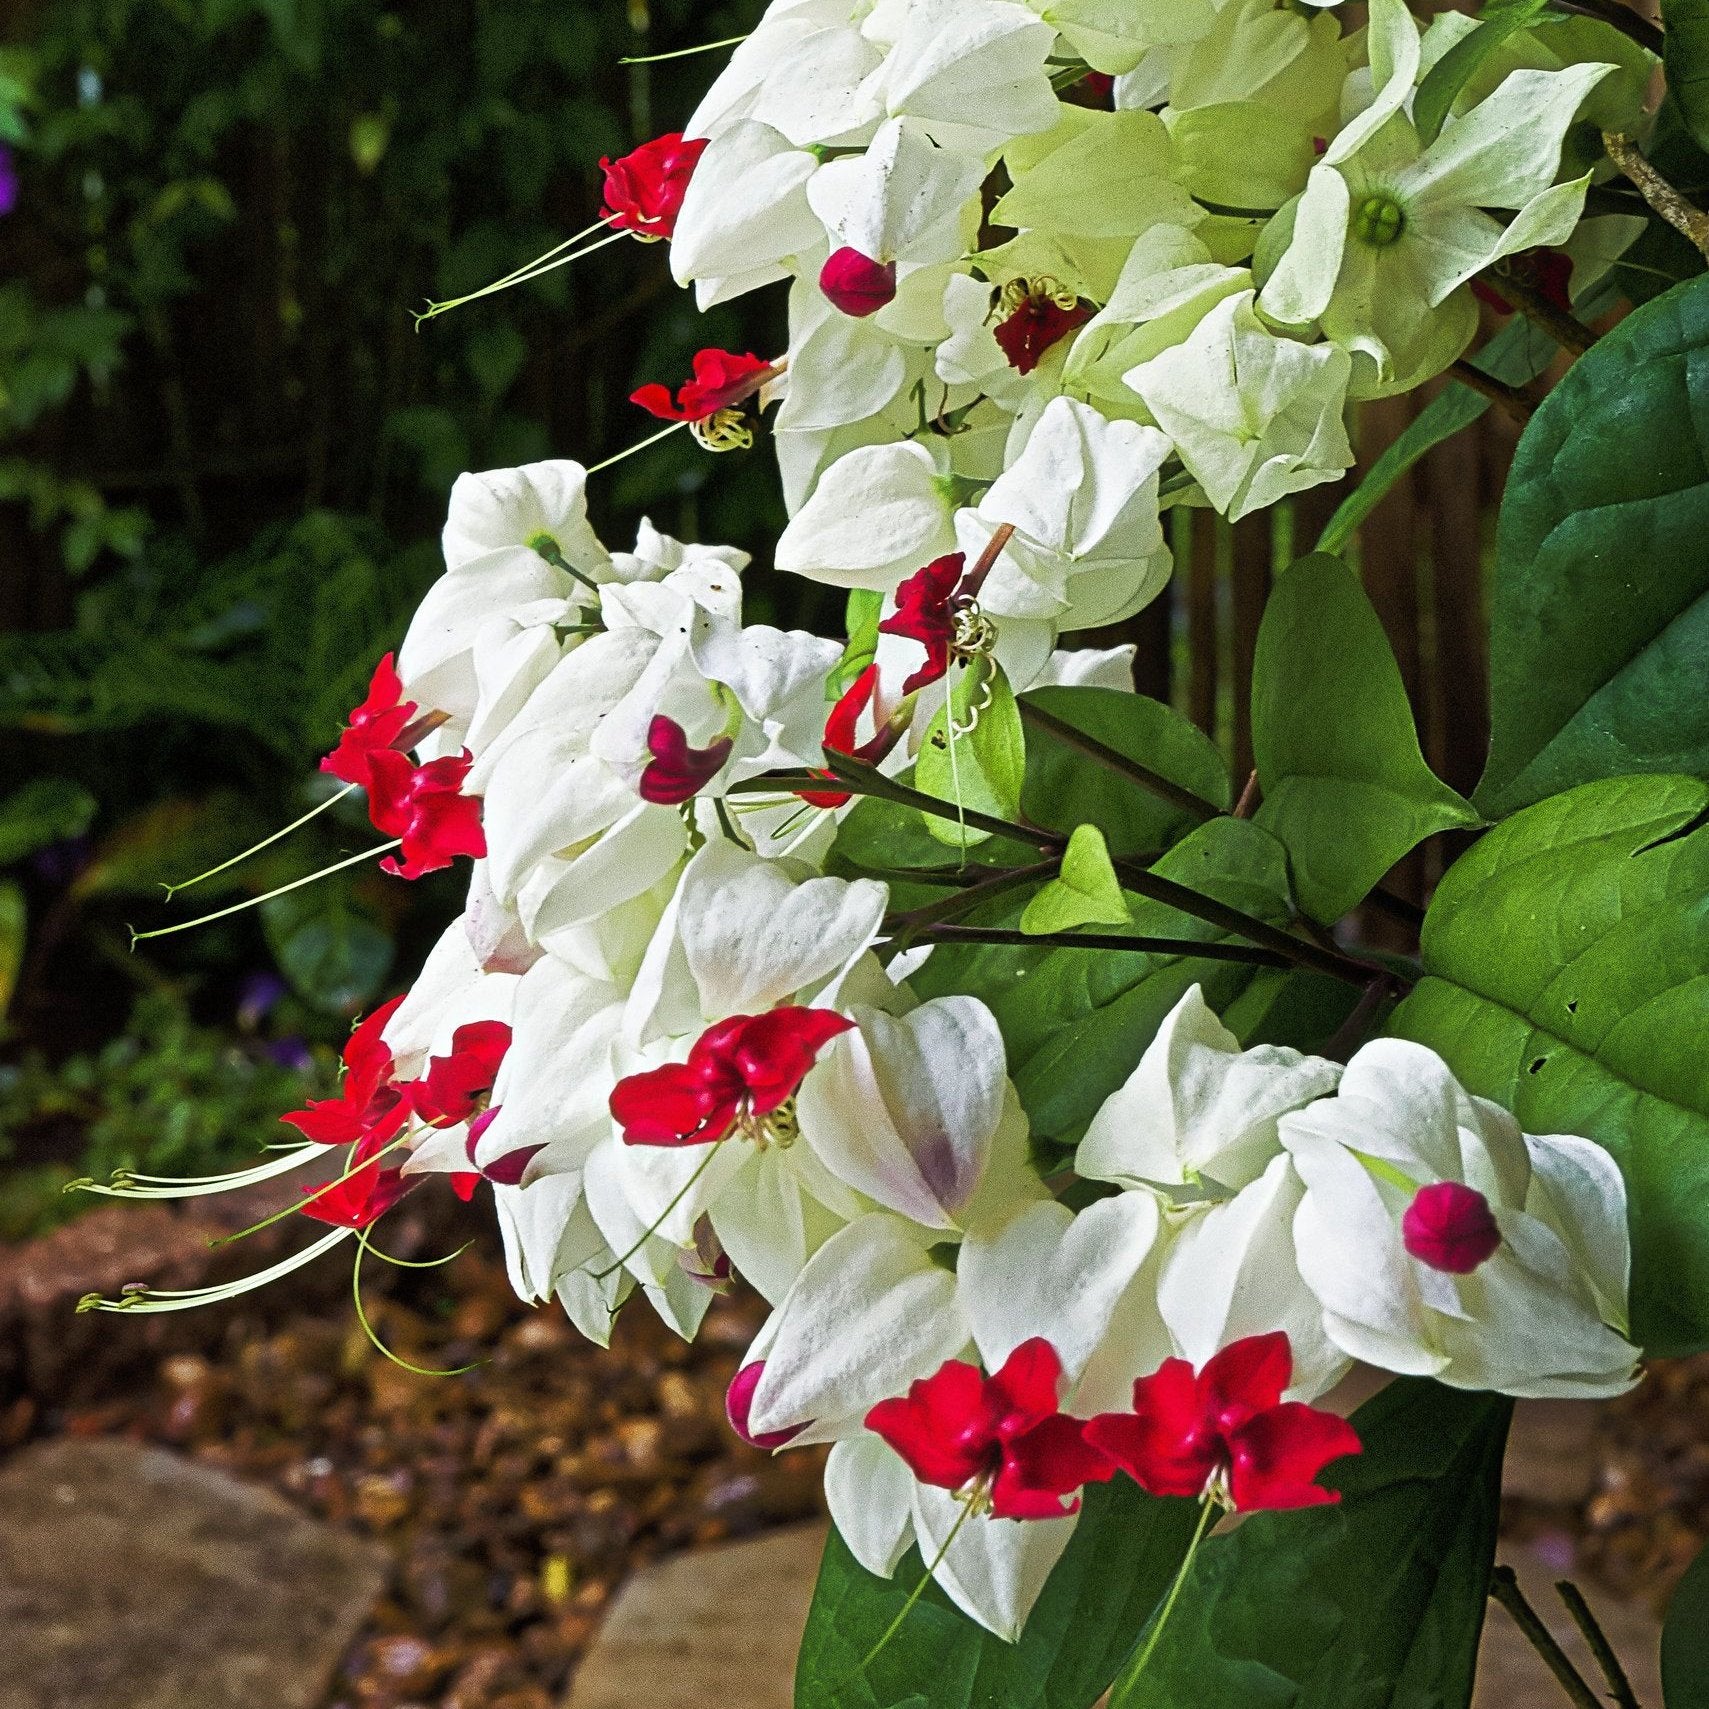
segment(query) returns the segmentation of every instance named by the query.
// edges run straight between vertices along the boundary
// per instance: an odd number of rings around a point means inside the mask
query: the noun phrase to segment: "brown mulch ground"
[[[208,1235],[252,1213],[249,1204],[213,1210],[204,1202],[187,1217],[156,1207],[109,1207],[0,1262],[0,1395],[0,1451],[45,1434],[118,1435],[155,1442],[276,1488],[312,1514],[382,1540],[396,1562],[390,1587],[345,1665],[328,1709],[555,1709],[614,1589],[639,1565],[662,1554],[733,1538],[821,1510],[819,1452],[771,1457],[740,1444],[723,1421],[723,1392],[764,1311],[751,1296],[716,1301],[697,1343],[684,1346],[639,1302],[623,1313],[609,1353],[585,1344],[555,1307],[531,1311],[516,1302],[488,1238],[439,1271],[364,1266],[365,1300],[378,1334],[417,1365],[477,1368],[457,1377],[419,1377],[384,1360],[361,1333],[350,1305],[348,1260],[334,1256],[269,1291],[207,1311],[165,1318],[72,1317],[70,1307],[86,1285],[114,1291],[138,1277],[188,1287],[232,1260],[208,1249]],[[1567,1452],[1560,1485],[1507,1503],[1507,1531],[1540,1543],[1559,1571],[1659,1605],[1709,1534],[1709,1358],[1659,1364],[1635,1394],[1596,1409],[1594,1427]],[[402,1257],[428,1258],[465,1240],[472,1217],[411,1200],[387,1244]],[[276,1257],[280,1239],[267,1235],[241,1250],[244,1270]]]
[[[396,1562],[388,1590],[346,1662],[327,1709],[555,1709],[613,1590],[639,1565],[659,1555],[733,1538],[820,1511],[821,1454],[810,1451],[775,1458],[741,1444],[724,1423],[723,1393],[764,1312],[751,1296],[717,1300],[695,1345],[681,1343],[639,1301],[623,1312],[608,1353],[583,1342],[556,1307],[530,1311],[512,1295],[496,1247],[484,1241],[440,1271],[397,1271],[364,1263],[364,1299],[375,1331],[410,1362],[440,1369],[480,1363],[458,1377],[418,1377],[379,1356],[359,1328],[349,1301],[349,1259],[329,1255],[312,1281],[304,1272],[242,1302],[169,1318],[69,1318],[67,1298],[54,1300],[47,1334],[98,1335],[98,1355],[60,1361],[36,1347],[37,1394],[0,1407],[0,1449],[43,1434],[114,1435],[163,1444],[246,1479],[268,1483],[313,1515],[382,1540]],[[116,1206],[61,1232],[36,1268],[39,1297],[53,1275],[77,1274],[79,1240],[125,1232],[124,1218],[143,1218],[148,1274],[161,1273],[163,1213]],[[411,1228],[391,1234],[392,1249],[424,1257],[448,1244]],[[5,1330],[7,1274],[0,1260],[0,1331]],[[205,1254],[201,1228],[189,1238]]]

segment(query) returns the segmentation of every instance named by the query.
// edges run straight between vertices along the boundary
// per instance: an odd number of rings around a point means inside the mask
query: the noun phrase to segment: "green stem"
[[[1028,866],[1006,870],[981,879],[942,899],[886,918],[886,930],[898,938],[910,939],[926,928],[938,926],[975,907],[1015,889],[1048,879],[1059,871],[1060,860],[1051,859]]]
[[[973,1511],[971,1500],[963,1508],[934,1557],[884,1634],[863,1659],[856,1671],[855,1677],[862,1675],[876,1658],[891,1642],[923,1594],[946,1557],[949,1550]]]
[[[1214,803],[1175,783],[1140,763],[1106,745],[1022,696],[1017,702],[1022,719],[1112,771],[1137,784],[1202,822],[1221,816],[1221,810]]]
[[[1122,1706],[1149,1664],[1188,1578],[1199,1548],[1207,1533],[1218,1505],[1214,1495],[1207,1493],[1202,1502],[1198,1521],[1191,1542],[1143,1646],[1132,1666],[1125,1672],[1112,1694],[1112,1703]]]

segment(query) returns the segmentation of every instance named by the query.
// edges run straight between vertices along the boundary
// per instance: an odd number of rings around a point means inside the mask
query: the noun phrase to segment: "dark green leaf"
[[[1192,983],[1200,983],[1211,1006],[1220,1008],[1242,990],[1254,972],[1250,966],[1165,955],[1062,948],[940,946],[910,982],[922,997],[969,991],[990,1005],[1004,1033],[1011,1073],[1038,1137],[1065,1145],[1076,1141],[1104,1099],[1124,1081],[1165,1016]],[[1155,864],[1153,871],[1277,924],[1290,916],[1284,849],[1273,837],[1249,821],[1221,817],[1198,828]],[[1214,925],[1128,893],[1134,934],[1220,942],[1225,935]]]
[[[1015,1645],[985,1632],[951,1605],[935,1585],[928,1587],[898,1632],[863,1673],[860,1666],[890,1626],[924,1571],[918,1552],[911,1551],[890,1581],[878,1579],[860,1567],[834,1530],[828,1542],[797,1669],[795,1709],[1087,1709],[1107,1687],[1179,1565],[1195,1523],[1194,1503],[1150,1499],[1126,1479],[1087,1492],[1082,1520]]]
[[[1027,774],[1022,807],[1029,821],[1066,835],[1082,823],[1099,827],[1114,856],[1152,856],[1171,845],[1212,812],[1227,812],[1231,800],[1228,768],[1214,742],[1169,706],[1147,697],[1099,687],[1049,687],[1030,691],[1022,699],[1022,709],[1033,705],[1119,755],[1132,760],[1205,801],[1205,811],[1196,814],[1166,801],[1046,728],[1028,722]]]
[[[371,910],[364,907],[342,876],[268,900],[260,910],[267,939],[281,970],[297,992],[316,1007],[331,1013],[353,1015],[375,996],[391,965],[394,948],[390,937]]]
[[[1700,1553],[1677,1586],[1669,1605],[1661,1639],[1660,1662],[1665,1709],[1698,1709],[1709,1701],[1709,1547]]]
[[[9,881],[0,881],[0,1022],[4,1017],[16,988],[23,965],[27,938],[27,908],[23,891],[17,883]]]
[[[1288,848],[1296,892],[1306,913],[1331,922],[1358,903],[1387,871],[1419,842],[1437,831],[1476,823],[1476,816],[1462,798],[1435,777],[1422,757],[1405,687],[1381,623],[1353,573],[1336,558],[1318,554],[1292,564],[1276,583],[1259,630],[1253,676],[1253,744],[1264,799],[1255,819]]]
[[[1709,697],[1684,691],[1709,671],[1709,423],[1700,406],[1709,364],[1709,277],[1674,288],[1630,316],[1572,368],[1537,412],[1520,443],[1502,510],[1492,636],[1493,732],[1491,759],[1475,800],[1487,814],[1507,813],[1580,782],[1628,772],[1709,771]]]
[[[1180,1600],[1141,1679],[1116,1693],[1110,1709],[1462,1709],[1469,1703],[1496,1538],[1501,1464],[1511,1403],[1500,1396],[1459,1392],[1419,1379],[1399,1379],[1353,1416],[1365,1451],[1332,1467],[1326,1480],[1344,1493],[1340,1506],[1250,1516],[1235,1532],[1204,1544]]]
[[[169,797],[120,824],[99,842],[92,860],[76,880],[75,891],[79,897],[98,895],[153,896],[158,901],[163,887],[178,885],[217,865],[266,834],[253,806],[237,796],[221,794],[200,802]],[[243,868],[235,868],[209,881],[200,894],[208,897],[245,886],[251,875]]]
[[[56,842],[83,835],[92,823],[98,806],[93,796],[78,783],[58,778],[40,778],[29,783],[0,802],[0,865],[12,863]]]
[[[1390,1030],[1437,1048],[1471,1090],[1504,1104],[1529,1132],[1585,1135],[1609,1147],[1627,1182],[1634,1249],[1633,1335],[1653,1353],[1677,1353],[1709,1345],[1709,1054],[1702,1046],[1709,1007],[1709,786],[1687,777],[1639,777],[1593,783],[1528,809],[1486,835],[1446,874],[1429,911],[1421,939],[1426,976],[1395,1014]]]
[[[1668,88],[1690,132],[1699,144],[1709,149],[1709,0],[1663,0],[1662,10],[1666,33],[1664,63]]]
[[[1485,61],[1511,36],[1530,25],[1543,13],[1551,0],[1508,0],[1486,7],[1483,21],[1453,44],[1423,78],[1414,101],[1413,122],[1423,146],[1429,147],[1438,137],[1454,103]]]

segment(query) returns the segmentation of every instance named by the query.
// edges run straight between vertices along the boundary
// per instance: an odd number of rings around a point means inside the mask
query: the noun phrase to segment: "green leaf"
[[[15,991],[23,967],[27,937],[27,906],[22,888],[13,881],[0,881],[0,1020],[3,1020]]]
[[[1241,992],[1254,974],[1251,965],[1153,953],[1038,947],[940,945],[909,982],[922,998],[966,991],[989,1004],[1005,1037],[1012,1077],[1039,1139],[1064,1145],[1076,1142],[1105,1098],[1126,1079],[1165,1016],[1192,983],[1203,985],[1207,1001],[1219,1009]],[[1290,918],[1285,851],[1275,839],[1252,822],[1221,817],[1198,828],[1152,866],[1155,872],[1275,924]],[[1129,895],[1132,932],[1209,942],[1224,940],[1220,928],[1155,902]]]
[[[1021,930],[1036,935],[1065,931],[1092,924],[1126,925],[1131,918],[1102,833],[1088,823],[1075,828],[1064,853],[1059,875],[1030,899],[1020,919]]]
[[[1691,135],[1702,146],[1709,149],[1709,0],[1663,0],[1662,11],[1665,28],[1664,66],[1668,88]]]
[[[1228,767],[1212,740],[1162,701],[1101,687],[1049,687],[1030,691],[1021,700],[1023,720],[1029,727],[1023,808],[1029,822],[1066,834],[1081,824],[1097,825],[1115,855],[1154,857],[1214,812],[1226,812],[1232,802]],[[1072,739],[1025,717],[1030,707],[1090,738],[1092,743],[1139,764],[1204,801],[1204,810],[1196,813],[1169,802],[1074,744]]]
[[[915,768],[915,787],[937,799],[955,803],[961,808],[1013,821],[1020,811],[1025,767],[1025,738],[1015,697],[1001,666],[987,656],[969,662],[955,678],[946,702],[930,722]],[[935,838],[959,850],[984,842],[990,834],[950,820],[932,818],[928,827]]]
[[[1709,277],[1698,277],[1637,310],[1576,363],[1539,409],[1520,442],[1501,511],[1492,628],[1493,737],[1489,764],[1475,799],[1488,815],[1506,813],[1590,779],[1634,772],[1709,772],[1709,696],[1683,691],[1709,673],[1709,421],[1700,403],[1709,363]]]
[[[1381,623],[1353,573],[1336,558],[1317,555],[1295,562],[1276,582],[1259,629],[1253,675],[1253,744],[1264,799],[1255,819],[1288,848],[1297,895],[1307,914],[1332,922],[1361,900],[1387,871],[1419,842],[1437,831],[1478,822],[1468,803],[1434,776],[1422,757],[1404,684]]]
[[[871,589],[855,589],[850,592],[846,600],[845,623],[848,640],[842,657],[827,683],[827,698],[833,701],[840,698],[875,659],[883,608],[883,596]]]
[[[265,935],[282,972],[300,996],[324,1011],[344,1015],[356,1014],[376,994],[393,960],[393,942],[370,909],[363,907],[350,884],[332,879],[268,900],[260,910]]]
[[[1109,1684],[1184,1556],[1197,1514],[1193,1502],[1153,1500],[1124,1479],[1088,1490],[1079,1524],[1016,1644],[1004,1643],[955,1610],[934,1584],[928,1587],[893,1638],[863,1673],[861,1663],[883,1637],[925,1571],[917,1551],[910,1551],[891,1580],[878,1579],[861,1568],[834,1530],[828,1541],[796,1672],[795,1709],[1088,1709]]]
[[[80,836],[89,829],[98,807],[94,797],[82,786],[67,779],[43,778],[32,780],[0,803],[0,865],[12,863],[56,842]]]
[[[1679,1582],[1669,1604],[1661,1638],[1660,1666],[1665,1709],[1697,1709],[1709,1701],[1709,1548],[1704,1548]]]
[[[1445,875],[1421,934],[1425,977],[1396,1012],[1390,1030],[1438,1049],[1468,1088],[1511,1109],[1527,1132],[1586,1135],[1610,1149],[1626,1178],[1634,1252],[1631,1322],[1635,1338],[1655,1354],[1687,1352],[1709,1345],[1709,1054],[1703,1047],[1705,1013],[1709,1013],[1709,786],[1684,777],[1638,777],[1592,783],[1526,810],[1486,835]]]
[[[1413,121],[1422,144],[1427,147],[1436,140],[1458,97],[1483,64],[1508,38],[1531,24],[1545,11],[1551,0],[1504,0],[1486,7],[1484,20],[1447,50],[1422,80],[1414,101]]]
[[[1318,552],[1338,554],[1406,472],[1432,450],[1484,416],[1492,400],[1455,381],[1430,401],[1376,460],[1362,480],[1331,516],[1317,543]],[[1559,350],[1554,341],[1525,318],[1517,316],[1477,354],[1472,366],[1509,384],[1524,385],[1545,370]]]
[[[1460,1392],[1420,1379],[1399,1379],[1353,1415],[1364,1452],[1332,1466],[1326,1479],[1344,1494],[1339,1506],[1253,1515],[1230,1534],[1206,1542],[1144,1674],[1112,1699],[1111,1709],[1464,1709],[1469,1702],[1496,1540],[1501,1463],[1511,1403],[1500,1396]]]

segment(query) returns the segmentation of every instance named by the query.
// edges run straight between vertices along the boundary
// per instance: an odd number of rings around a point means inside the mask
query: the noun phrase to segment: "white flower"
[[[1020,455],[974,506],[956,517],[959,546],[972,564],[1003,524],[1014,529],[980,595],[982,605],[997,616],[1047,619],[1060,628],[1092,627],[1121,620],[1149,602],[1166,583],[1173,564],[1158,517],[1158,472],[1171,447],[1159,431],[1131,422],[1110,422],[1089,405],[1058,397],[1046,406]]]
[[[1283,1117],[1279,1133],[1307,1187],[1294,1224],[1300,1271],[1323,1305],[1326,1332],[1348,1355],[1402,1373],[1428,1375],[1452,1386],[1531,1396],[1594,1397],[1620,1393],[1633,1383],[1637,1352],[1624,1338],[1629,1257],[1624,1184],[1609,1154],[1583,1138],[1525,1135],[1507,1111],[1466,1093],[1438,1055],[1413,1043],[1383,1038],[1364,1047],[1349,1064],[1337,1096]]]
[[[910,441],[852,450],[825,471],[807,502],[795,515],[776,544],[776,568],[836,586],[889,591],[928,562],[956,548],[950,485],[930,449]]]
[[[1233,521],[1275,504],[1288,495],[1337,478],[1355,462],[1344,419],[1352,359],[1335,345],[1309,345],[1270,333],[1254,312],[1251,290],[1218,301],[1186,341],[1128,372],[1125,379],[1166,434],[1216,510]]]
[[[1405,390],[1450,365],[1476,330],[1475,306],[1463,285],[1502,256],[1566,241],[1579,221],[1588,179],[1556,185],[1564,136],[1586,96],[1613,67],[1586,63],[1559,72],[1517,71],[1464,116],[1451,119],[1427,149],[1400,105],[1419,57],[1415,27],[1398,0],[1388,0],[1389,8],[1399,7],[1413,40],[1369,109],[1332,141],[1294,211],[1291,238],[1264,286],[1258,305],[1276,323],[1301,327],[1315,324],[1362,360],[1365,376],[1356,376],[1356,394]],[[1505,226],[1486,209],[1518,210]]]

